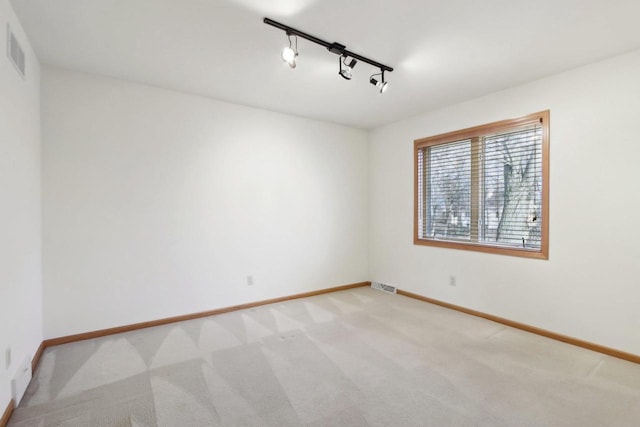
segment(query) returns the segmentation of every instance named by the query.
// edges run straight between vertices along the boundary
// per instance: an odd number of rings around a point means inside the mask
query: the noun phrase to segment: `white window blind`
[[[463,141],[436,146],[423,150],[424,161],[422,169],[426,180],[424,184],[425,194],[424,206],[429,208],[424,217],[423,236],[437,239],[470,240],[471,220],[471,141]]]
[[[416,226],[417,240],[456,243],[539,252],[543,246],[544,184],[543,156],[544,152],[544,123],[540,120],[528,120],[523,123],[507,123],[503,126],[486,125],[486,129],[473,129],[479,132],[461,132],[465,137],[453,140],[440,136],[416,142]]]
[[[506,246],[520,246],[527,248],[539,249],[541,242],[541,222],[542,158],[541,153],[542,133],[541,124],[531,127],[498,134],[484,138],[482,162],[483,171],[482,199],[483,205],[481,221],[482,242]]]

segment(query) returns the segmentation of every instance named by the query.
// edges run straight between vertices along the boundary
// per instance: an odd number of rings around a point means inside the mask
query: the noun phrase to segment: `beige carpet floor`
[[[398,295],[388,295],[366,287],[350,290],[48,348],[23,400],[10,421],[10,427],[89,426],[490,426],[640,426],[640,366]]]

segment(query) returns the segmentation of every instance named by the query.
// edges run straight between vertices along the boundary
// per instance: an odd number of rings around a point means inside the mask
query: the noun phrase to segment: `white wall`
[[[375,130],[371,135],[370,158],[370,279],[391,283],[409,291],[640,355],[640,195],[638,187],[640,180],[640,55],[639,51],[457,105],[424,114]],[[413,140],[419,138],[536,112],[550,108],[551,140],[550,171],[550,252],[548,261],[536,260],[413,245]],[[450,274],[457,277],[457,287],[448,286]]]
[[[42,85],[43,107],[43,190],[44,334],[48,338],[206,310],[368,280],[367,239],[368,176],[367,134],[362,130],[288,116],[103,77],[44,67]],[[247,275],[254,275],[255,285],[247,286]]]
[[[18,21],[8,1],[0,0],[0,228],[0,416],[11,399],[11,381],[24,359],[33,357],[42,339],[41,237],[40,130],[40,66]],[[26,60],[26,79],[22,79],[6,55],[8,22],[25,52]],[[11,347],[12,361],[10,368],[5,369],[5,350]]]

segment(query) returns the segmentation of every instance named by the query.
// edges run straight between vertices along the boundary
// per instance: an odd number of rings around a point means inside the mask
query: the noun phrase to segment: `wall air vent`
[[[21,400],[24,395],[27,388],[32,377],[32,368],[30,359],[28,357],[24,359],[11,383],[12,396],[17,405]]]
[[[25,78],[25,56],[24,51],[20,45],[15,35],[11,30],[10,26],[7,23],[7,53],[8,57],[15,67],[18,72],[22,78]]]
[[[372,288],[375,289],[388,293],[392,294],[396,294],[397,290],[398,289],[394,286],[389,285],[374,281],[371,285]]]

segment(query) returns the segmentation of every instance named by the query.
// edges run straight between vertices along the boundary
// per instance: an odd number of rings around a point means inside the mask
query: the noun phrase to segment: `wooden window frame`
[[[548,259],[549,240],[549,141],[550,137],[549,122],[550,112],[544,111],[513,119],[504,120],[425,138],[414,140],[414,244],[418,245],[466,250],[488,253],[546,260]],[[482,242],[460,242],[419,238],[419,231],[420,223],[418,210],[420,205],[419,182],[419,152],[425,148],[468,139],[478,138],[500,132],[507,129],[536,123],[542,123],[542,136],[541,147],[542,161],[541,165],[542,171],[541,218],[541,238],[540,249],[536,250],[486,245]],[[479,214],[478,209],[479,204],[473,200],[479,193],[478,187],[480,183],[481,164],[477,163],[472,170],[472,221],[471,232],[477,238],[478,232],[477,219]],[[472,148],[472,156],[477,155]]]

